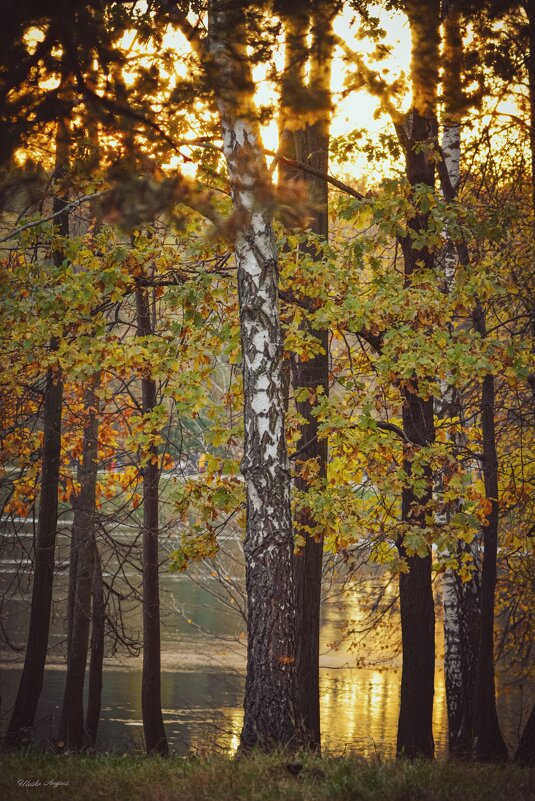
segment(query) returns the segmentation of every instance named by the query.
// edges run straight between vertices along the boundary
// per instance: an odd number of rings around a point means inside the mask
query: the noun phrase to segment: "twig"
[[[281,164],[292,167],[320,178],[344,192],[357,199],[365,201],[366,197],[345,183],[319,170],[301,162],[280,155],[279,160]]]
[[[276,168],[283,157],[283,153],[287,143],[290,133],[287,129],[282,131],[279,141],[279,145],[277,150],[270,165],[268,172],[270,176],[272,176]]]
[[[103,196],[107,194],[110,190],[102,190],[82,197],[67,204],[58,211],[47,217],[26,224],[16,229],[6,236],[0,239],[0,242],[5,242],[15,237],[24,231],[43,224],[66,212],[69,213],[84,203]]]

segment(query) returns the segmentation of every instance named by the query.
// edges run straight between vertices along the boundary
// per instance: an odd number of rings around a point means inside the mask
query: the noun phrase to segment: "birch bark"
[[[270,748],[295,743],[295,658],[294,585],[292,573],[293,542],[290,506],[290,476],[284,429],[284,397],[282,375],[282,341],[278,302],[278,259],[272,224],[271,182],[268,178],[252,96],[253,84],[246,51],[247,29],[244,4],[210,0],[208,21],[209,69],[216,95],[238,229],[235,238],[243,365],[244,413],[244,452],[242,466],[247,492],[247,513],[245,550],[248,615],[248,658],[241,748],[247,750],[255,746]]]
[[[463,582],[457,571],[449,569],[444,574],[443,593],[445,654],[444,659],[450,754],[466,758],[471,755],[473,736],[473,701],[479,634],[479,574],[477,569],[469,581]],[[444,38],[443,69],[444,119],[442,139],[442,151],[452,193],[450,201],[455,199],[460,182],[461,126],[464,94],[461,87],[462,39],[460,24],[460,8],[457,0],[443,0],[442,7]],[[441,396],[437,403],[437,417],[463,420],[463,403],[460,391],[447,378],[441,381]],[[457,265],[455,244],[445,230],[445,245],[443,253],[444,292],[449,295],[454,287]],[[475,555],[472,545],[459,541],[455,554],[460,560],[466,552],[474,559]],[[443,522],[446,526],[454,513],[461,510],[462,504],[459,500],[445,512]],[[450,437],[454,445],[461,447],[466,445],[464,434],[460,431]]]

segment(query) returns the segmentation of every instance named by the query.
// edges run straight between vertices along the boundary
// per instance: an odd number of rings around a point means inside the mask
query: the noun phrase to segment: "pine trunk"
[[[290,504],[290,476],[285,437],[282,368],[283,347],[278,302],[278,259],[272,226],[272,209],[269,200],[271,182],[267,173],[252,95],[253,84],[246,52],[247,32],[243,5],[211,0],[209,7],[210,68],[222,125],[225,158],[227,162],[238,229],[235,236],[235,247],[240,313],[244,402],[244,452],[242,466],[247,491],[245,553],[248,614],[248,656],[241,749],[248,750],[256,746],[268,749],[296,744],[295,687],[295,600],[292,564],[293,543]]]
[[[428,556],[408,555],[402,537],[397,543],[400,556],[406,560],[408,571],[400,574],[400,601],[403,661],[397,743],[397,755],[409,758],[432,758],[434,754],[432,720],[434,688],[435,649],[434,638],[435,620],[432,581],[431,542]],[[395,124],[405,155],[406,177],[411,187],[426,186],[433,192],[435,180],[434,160],[430,150],[437,137],[436,111],[440,36],[440,0],[407,0],[404,4],[411,30],[411,75],[413,106],[402,122]],[[428,446],[434,442],[433,398],[421,396],[417,377],[413,375],[402,383],[402,418],[405,435],[411,444],[405,444],[404,470],[410,480],[402,491],[402,522],[409,527],[425,528],[426,506],[432,496],[434,479],[430,466],[424,468],[425,489],[417,495],[410,485],[413,449]],[[434,257],[427,247],[415,247],[414,238],[428,229],[428,215],[416,209],[414,215],[407,222],[408,233],[400,239],[404,262],[405,289],[418,288],[420,273],[435,270]]]
[[[295,607],[296,644],[297,712],[299,724],[302,728],[304,740],[308,747],[318,750],[321,743],[319,681],[320,620],[323,549],[323,537],[321,533],[316,536],[305,535],[305,543],[295,555],[293,566],[296,592]],[[326,440],[318,441],[318,421],[312,414],[313,406],[307,399],[296,403],[296,411],[306,419],[300,430],[301,437],[297,444],[297,448],[303,461],[315,458],[319,467],[317,478],[324,480],[327,476],[327,458],[328,446]],[[297,389],[307,388],[314,390],[321,385],[328,393],[328,331],[313,331],[314,335],[320,342],[324,352],[305,362],[299,360],[297,366]],[[296,519],[296,526],[315,526],[315,520],[306,512],[301,512]],[[308,481],[298,476],[296,480],[297,491],[306,492]]]
[[[150,445],[148,460],[143,469],[143,640],[142,703],[143,728],[147,753],[156,752],[162,755],[168,755],[168,745],[163,720],[161,705],[160,622],[159,578],[158,544],[159,530],[159,471],[157,446]],[[153,333],[147,291],[137,289],[136,296],[138,323],[138,336],[147,336]],[[150,375],[142,378],[142,406],[143,414],[150,414],[157,405],[157,389],[155,380]]]

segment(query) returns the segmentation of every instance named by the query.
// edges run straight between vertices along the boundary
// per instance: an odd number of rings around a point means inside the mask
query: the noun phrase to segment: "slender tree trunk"
[[[481,415],[483,471],[486,498],[490,505],[487,523],[483,528],[483,560],[481,578],[481,611],[479,647],[474,700],[475,757],[484,762],[504,762],[508,759],[507,749],[500,730],[496,706],[494,667],[494,612],[497,571],[497,548],[499,523],[498,488],[498,460],[496,448],[495,415],[495,379],[493,374],[488,374],[483,379],[481,391]],[[486,335],[485,313],[478,301],[474,314],[474,327],[483,339]]]
[[[535,5],[531,0],[524,5],[528,16],[529,32],[528,74],[529,80],[531,165],[532,171],[532,207],[535,238]],[[535,704],[534,704],[515,755],[515,761],[527,765],[535,766]],[[535,371],[528,376],[528,381],[531,391],[533,404],[535,405]],[[535,352],[535,315],[532,314],[531,334],[532,338],[532,352]],[[527,306],[533,312],[532,303]]]
[[[95,527],[96,492],[98,457],[98,414],[95,382],[91,381],[86,390],[85,405],[87,416],[84,432],[82,463],[80,473],[80,494],[76,504],[73,525],[73,534],[75,538],[76,578],[71,619],[71,629],[69,633],[67,670],[61,719],[57,741],[58,747],[73,750],[80,750],[84,743],[84,723],[83,696],[87,659],[96,552]]]
[[[530,126],[530,141],[532,178],[532,202],[533,224],[533,234],[535,239],[535,4],[533,0],[529,0],[524,5],[528,18],[529,49],[527,63],[528,69],[529,91]],[[532,342],[532,352],[535,357],[535,317],[532,293],[527,291],[525,303],[532,316],[531,328]],[[535,407],[535,370],[528,375],[528,381],[531,391],[532,403]]]
[[[211,0],[209,4],[209,24],[210,68],[223,130],[224,152],[230,176],[236,219],[239,224],[235,239],[242,344],[245,436],[242,466],[247,492],[247,509],[245,550],[248,611],[248,659],[241,747],[245,750],[258,746],[269,749],[296,743],[295,690],[295,600],[292,566],[293,543],[290,504],[290,477],[284,429],[284,396],[282,376],[282,341],[278,301],[278,258],[272,227],[272,212],[269,200],[271,182],[267,173],[252,95],[253,84],[246,52],[247,32],[243,5]]]
[[[532,178],[532,207],[535,213],[535,5],[531,0],[525,3],[525,8],[528,18],[528,24],[529,50],[527,55],[528,63],[529,96],[530,106],[530,142],[531,156]]]
[[[470,581],[463,581],[457,570],[447,569],[444,575],[443,591],[445,656],[444,661],[450,755],[466,758],[471,756],[473,743],[473,702],[479,635],[479,572],[475,570]],[[458,0],[443,0],[442,7],[444,36],[442,62],[443,68],[444,122],[442,138],[442,151],[451,189],[450,201],[455,199],[460,180],[461,126],[464,104],[461,75],[463,48],[460,20],[460,6]],[[441,397],[437,405],[437,417],[463,421],[463,400],[459,390],[446,379],[441,382]],[[449,295],[454,287],[457,259],[455,244],[446,230],[443,256],[444,266],[444,292]],[[459,540],[455,554],[460,564],[464,553],[474,557],[474,547]],[[450,442],[460,449],[467,444],[463,431],[450,435]],[[462,510],[462,503],[458,501],[445,512],[445,526],[454,514]]]
[[[11,745],[26,744],[30,739],[37,707],[42,688],[48,643],[55,560],[55,547],[57,518],[61,431],[61,420],[63,385],[60,375],[48,369],[43,424],[44,432],[39,512],[35,544],[34,573],[28,637],[23,671],[7,735],[7,742]]]
[[[48,643],[54,574],[57,521],[61,439],[61,426],[63,383],[60,369],[50,367],[47,372],[43,419],[42,465],[39,510],[35,546],[34,572],[28,637],[24,664],[17,695],[6,737],[7,745],[17,745],[27,742],[31,736],[36,711],[42,688]],[[56,157],[55,176],[57,181],[64,179],[68,169],[68,146],[66,126],[59,122],[56,144]],[[69,230],[68,212],[56,217],[60,235],[68,236]],[[53,213],[61,212],[67,202],[61,197],[55,196],[53,206]],[[63,259],[63,252],[55,251],[52,256],[56,266],[60,266]],[[58,340],[52,339],[50,347],[52,352],[58,348]]]
[[[517,749],[515,754],[514,761],[522,765],[535,767],[535,704],[534,704],[527,722],[525,726]]]
[[[103,681],[103,667],[105,628],[105,603],[102,570],[102,566],[97,548],[93,589],[92,614],[91,650],[89,667],[87,708],[85,722],[85,747],[94,748],[95,745],[101,706],[101,697]]]
[[[157,752],[163,755],[169,754],[161,707],[160,621],[159,576],[158,541],[159,533],[159,471],[157,447],[151,444],[148,459],[143,469],[143,661],[142,684],[142,713],[144,734],[147,752]],[[136,294],[138,325],[138,336],[148,336],[153,332],[148,295],[145,290],[137,289]],[[142,404],[143,414],[150,414],[157,405],[157,392],[156,381],[148,375],[142,378]]]
[[[307,50],[306,39],[309,23],[306,13],[297,19],[294,14],[284,19],[286,34],[286,63],[282,102],[282,114],[290,118],[294,127],[299,118],[293,92],[315,96],[309,112],[315,114],[316,120],[286,136],[291,143],[288,156],[327,175],[328,169],[331,64],[333,48],[332,25],[333,10],[330,4],[312,3],[310,9],[312,47]],[[305,535],[305,543],[294,556],[294,578],[296,590],[296,647],[297,715],[305,743],[311,748],[319,750],[321,744],[319,682],[320,613],[323,549],[323,537],[321,531],[313,536]],[[306,320],[300,327],[318,341],[322,352],[307,360],[296,357],[296,390],[307,389],[314,395],[320,387],[327,396],[329,384],[328,330],[314,330]],[[318,421],[313,414],[314,402],[308,399],[296,402],[297,412],[304,420],[297,445],[300,461],[316,460],[318,467],[318,479],[325,480],[327,476],[328,442],[318,439]],[[282,172],[284,181],[297,176],[307,184],[312,207],[310,231],[323,239],[328,239],[328,186],[324,179],[303,172],[299,174],[291,168]],[[302,528],[306,531],[315,526],[315,521],[305,509],[298,514],[295,521],[297,532]],[[300,476],[298,468],[295,489],[305,494],[309,483]],[[303,68],[308,52],[310,64],[309,85],[303,85]],[[312,258],[318,258],[318,248],[313,244],[301,248]]]
[[[432,758],[434,754],[432,722],[435,656],[434,634],[435,618],[431,576],[432,556],[409,556],[402,538],[397,542],[400,556],[406,560],[408,571],[400,575],[400,601],[403,661],[397,743],[397,754],[409,758],[421,757]],[[406,4],[412,34],[412,54],[411,73],[413,88],[413,107],[402,124],[397,124],[397,131],[405,152],[407,178],[411,186],[424,185],[434,188],[434,163],[427,149],[436,137],[436,98],[438,78],[439,3],[432,0],[422,4],[409,0]],[[405,445],[404,470],[410,478],[412,471],[412,448],[429,446],[434,440],[433,399],[420,396],[417,377],[413,375],[410,382],[405,382],[402,391],[403,398],[402,415],[404,432],[413,445]],[[415,248],[413,237],[428,227],[428,216],[418,212],[408,222],[408,233],[400,242],[404,258],[405,287],[417,286],[419,271],[434,270],[434,258],[427,248]],[[412,527],[425,527],[425,506],[432,497],[433,477],[431,468],[425,467],[426,490],[418,496],[409,485],[402,492],[402,521]]]
[[[474,693],[478,648],[480,617],[480,605],[479,572],[475,572],[469,581],[463,582],[457,571],[447,570],[444,577],[443,592],[445,652],[445,677],[448,719],[448,738],[450,755],[468,759],[472,755],[473,745],[473,731]],[[459,543],[457,553],[459,562],[465,552],[473,553],[467,543]]]
[[[75,499],[73,506],[74,515],[71,531],[68,583],[67,606],[67,663],[69,660],[69,656],[72,640],[72,633],[76,591],[76,586],[78,559],[78,531],[76,515],[76,509],[77,499]],[[78,473],[78,481],[81,476]]]
[[[431,554],[425,557],[408,556],[403,541],[399,540],[398,545],[400,556],[406,560],[408,570],[400,575],[399,581],[403,660],[397,742],[397,754],[409,758],[421,757],[432,758],[434,754],[434,744],[432,726],[435,656],[434,633],[435,620],[431,570],[432,566]],[[420,399],[416,393],[406,393],[402,414],[404,430],[410,440],[423,446],[430,444],[433,439],[433,401]],[[404,488],[402,499],[402,520],[412,526],[425,526],[425,512],[415,512],[413,508],[423,506],[431,499],[432,473],[426,468],[428,488],[423,496],[417,496],[411,488]],[[410,477],[411,471],[411,458],[408,454],[404,461],[405,470]]]
[[[507,760],[507,750],[500,730],[496,707],[494,672],[494,611],[497,568],[497,549],[499,518],[498,495],[498,463],[496,447],[495,418],[495,375],[489,374],[483,380],[481,391],[481,420],[483,447],[483,470],[486,499],[492,504],[487,524],[483,529],[483,560],[481,572],[480,613],[477,659],[474,688],[473,730],[475,757],[481,761],[502,762]],[[476,301],[473,317],[474,330],[484,339],[486,335],[485,314],[480,302]],[[456,247],[460,264],[466,269],[470,264],[469,254],[465,242],[459,242]],[[444,195],[451,200],[451,187],[448,179],[443,185]]]
[[[320,748],[319,654],[320,642],[320,611],[323,553],[323,535],[319,531],[315,536],[305,535],[304,545],[296,552],[293,563],[296,594],[296,664],[297,686],[297,714],[307,745],[315,750]],[[305,421],[300,429],[300,438],[297,444],[300,461],[316,460],[318,467],[317,479],[326,480],[327,470],[328,443],[326,439],[318,440],[318,420],[312,413],[315,403],[307,399],[296,402],[296,411]],[[318,340],[323,351],[307,361],[297,359],[296,380],[296,390],[307,389],[315,393],[321,386],[324,396],[328,394],[329,382],[328,331],[308,329],[308,333]],[[306,509],[299,513],[296,519],[297,530],[302,527],[314,527],[317,523]],[[306,493],[309,482],[298,474],[296,480],[296,490]]]

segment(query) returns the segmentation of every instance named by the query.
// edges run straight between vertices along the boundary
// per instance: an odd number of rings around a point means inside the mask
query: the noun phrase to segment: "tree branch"
[[[321,171],[301,162],[279,155],[278,159],[281,164],[294,168],[319,178],[334,186],[347,194],[360,200],[365,200],[366,197],[345,183]],[[272,156],[272,151],[264,151]],[[274,157],[277,158],[277,153]]]
[[[420,444],[411,440],[403,430],[403,429],[395,424],[387,422],[380,421],[376,421],[376,428],[394,433],[402,439],[409,444],[416,445]]]
[[[69,213],[77,208],[84,203],[106,195],[111,190],[105,190],[93,193],[84,196],[63,206],[60,210],[44,218],[26,224],[16,229],[6,236],[0,239],[0,243],[10,240],[26,230],[36,227],[50,221],[62,214]]]

